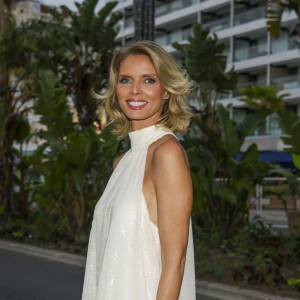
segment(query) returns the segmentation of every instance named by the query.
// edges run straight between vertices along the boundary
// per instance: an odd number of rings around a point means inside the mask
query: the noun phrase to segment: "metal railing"
[[[283,90],[288,90],[293,89],[300,88],[300,75],[288,75],[290,76],[286,76],[275,78],[274,78],[271,80],[272,84],[276,86],[277,87],[285,89]]]
[[[175,0],[177,1],[172,1],[168,3],[161,5],[157,5],[155,9],[155,17],[157,17],[170,13],[174,11],[188,7],[193,5],[199,2],[198,0]]]
[[[245,47],[235,46],[234,57],[234,61],[240,61],[253,58],[262,56],[267,55],[267,40],[266,40],[259,44],[258,45],[246,46]]]
[[[203,27],[207,27],[209,28],[211,32],[216,32],[230,27],[230,17],[225,17],[220,19],[219,19],[205,23],[202,23]]]
[[[235,26],[238,25],[254,21],[260,19],[265,18],[266,16],[266,8],[264,5],[263,7],[259,7],[248,10],[244,12],[235,14],[234,19],[234,24]]]

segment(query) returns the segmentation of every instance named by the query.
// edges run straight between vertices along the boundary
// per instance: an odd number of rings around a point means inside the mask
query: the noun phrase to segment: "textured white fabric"
[[[105,190],[95,208],[89,241],[82,300],[155,300],[161,272],[161,259],[159,234],[157,226],[150,220],[147,205],[142,190],[147,151],[150,144],[167,134],[174,134],[154,125],[146,128],[129,133],[131,148],[123,157],[113,172]],[[185,269],[179,300],[196,300],[195,286],[194,253],[191,220],[190,218],[189,231],[189,236]]]

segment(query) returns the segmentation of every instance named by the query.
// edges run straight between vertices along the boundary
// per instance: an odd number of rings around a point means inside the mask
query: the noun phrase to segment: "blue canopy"
[[[295,167],[293,163],[293,159],[291,154],[283,151],[261,151],[263,152],[259,152],[259,160],[263,162],[271,162],[280,164],[282,167],[290,169],[294,169]],[[243,153],[240,153],[235,160],[240,161],[241,157],[242,157]]]

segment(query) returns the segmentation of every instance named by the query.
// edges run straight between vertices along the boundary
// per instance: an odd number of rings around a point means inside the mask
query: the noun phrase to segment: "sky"
[[[52,5],[56,6],[65,5],[69,7],[70,9],[75,11],[77,10],[75,5],[74,2],[82,3],[84,1],[82,0],[76,0],[78,1],[70,0],[45,0],[41,1],[43,2],[47,5]],[[104,0],[99,0],[99,2],[96,8],[96,12],[97,11],[100,9],[104,2]]]

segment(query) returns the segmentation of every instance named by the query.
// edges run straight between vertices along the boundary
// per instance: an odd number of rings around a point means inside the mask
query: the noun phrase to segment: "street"
[[[84,268],[79,267],[50,260],[17,252],[0,249],[0,300],[80,300],[81,296],[84,272]],[[197,295],[197,300],[218,300],[218,299],[206,296]]]
[[[37,257],[16,252],[0,249],[0,300],[77,300],[81,299],[82,284],[83,284],[84,269],[82,268]]]

